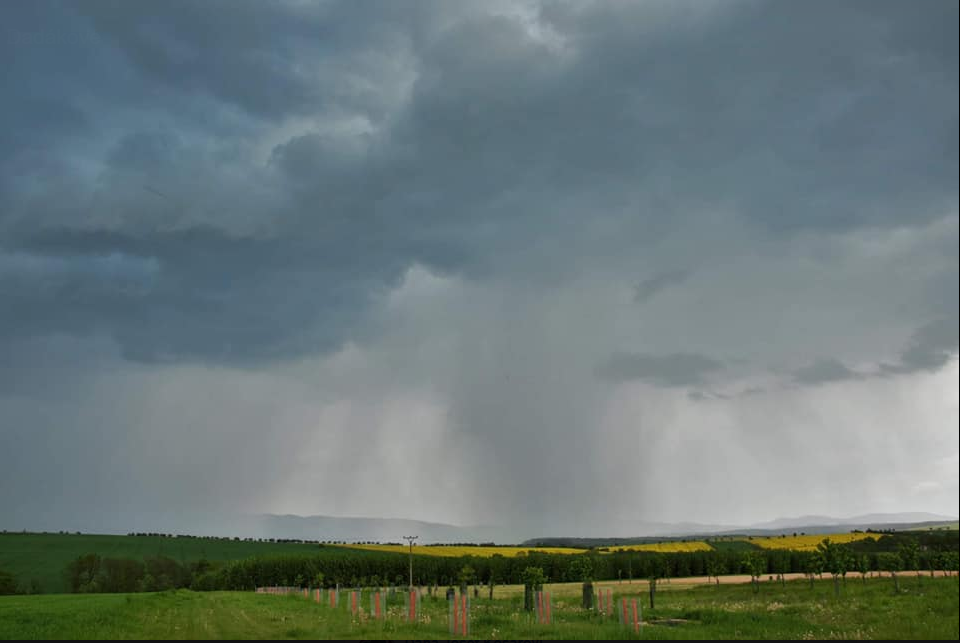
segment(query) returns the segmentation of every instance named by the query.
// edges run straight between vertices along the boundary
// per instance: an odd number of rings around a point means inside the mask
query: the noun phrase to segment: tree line
[[[732,574],[749,574],[755,579],[792,573],[816,574],[882,571],[895,572],[901,569],[958,571],[958,542],[956,534],[952,538],[920,541],[911,537],[885,542],[885,549],[872,542],[841,545],[825,540],[816,552],[766,549],[675,552],[614,551],[609,553],[555,554],[533,551],[513,557],[499,555],[448,557],[413,555],[415,585],[422,586],[454,586],[463,584],[463,568],[471,568],[471,582],[489,586],[521,583],[528,568],[542,569],[544,582],[598,581],[675,578],[691,576],[717,577]],[[321,546],[317,554],[268,555],[223,562],[197,561],[182,563],[165,556],[148,557],[141,560],[85,554],[72,561],[64,572],[70,592],[129,592],[187,588],[198,590],[249,590],[259,586],[344,587],[378,587],[407,585],[408,556],[395,553],[366,551]],[[589,570],[590,579],[585,579],[585,569]]]
[[[205,559],[184,564],[165,556],[146,557],[142,559],[102,557],[94,552],[79,557],[66,566],[64,574],[69,591],[76,593],[112,593],[147,592],[192,587],[195,579],[215,568]]]
[[[913,569],[958,570],[957,550],[922,549],[912,540],[912,544],[894,552],[856,552],[847,546],[831,544],[831,558],[825,561],[822,551],[804,552],[783,550],[723,551],[662,553],[650,552],[615,552],[601,555],[589,553],[578,555],[551,554],[532,551],[520,556],[452,557],[414,556],[414,580],[417,585],[450,586],[460,584],[463,567],[472,568],[476,582],[487,585],[521,583],[526,569],[533,567],[543,570],[544,582],[583,581],[583,568],[588,568],[593,580],[617,580],[695,576],[720,576],[729,574],[778,575],[789,573],[823,574],[827,566],[842,558],[849,572],[863,568],[867,571]],[[404,585],[407,581],[407,557],[394,554],[356,556],[344,551],[337,555],[319,557],[289,556],[266,556],[233,561],[204,575],[198,583],[204,589],[238,590],[270,585],[290,585],[319,587]]]

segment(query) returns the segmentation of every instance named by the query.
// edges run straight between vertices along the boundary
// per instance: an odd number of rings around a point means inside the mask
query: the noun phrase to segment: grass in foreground
[[[344,608],[332,609],[301,598],[234,592],[195,593],[183,590],[155,594],[22,596],[0,597],[0,638],[148,639],[304,639],[327,638],[362,639],[448,639],[446,600],[425,598],[419,624],[403,623],[401,606],[392,606],[386,623],[351,614]],[[873,638],[900,639],[958,639],[958,578],[901,579],[901,593],[894,596],[890,579],[849,580],[840,598],[834,597],[830,580],[818,581],[812,590],[806,581],[788,582],[785,588],[769,583],[756,595],[749,585],[708,586],[681,591],[657,592],[657,610],[644,609],[642,638],[659,639],[733,638],[748,639]],[[520,599],[474,600],[471,621],[472,639],[610,639],[639,638],[615,621],[583,612],[571,597],[554,601],[554,625],[540,625],[520,609]],[[614,597],[639,595],[614,592]]]

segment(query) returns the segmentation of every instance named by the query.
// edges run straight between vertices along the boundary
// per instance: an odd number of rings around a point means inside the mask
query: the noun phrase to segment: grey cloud
[[[932,321],[918,329],[913,335],[909,345],[902,353],[898,364],[882,364],[880,373],[891,374],[903,374],[921,371],[935,371],[941,368],[954,356],[958,354],[958,324],[956,318],[948,319],[944,318]]]
[[[701,402],[713,400],[729,400],[732,396],[712,391],[700,390],[692,390],[687,393],[688,399],[695,402]]]
[[[278,118],[290,114],[306,114],[330,109],[380,114],[382,103],[391,99],[377,93],[390,86],[390,48],[404,45],[401,30],[391,37],[390,26],[375,10],[366,15],[339,3],[305,5],[281,1],[268,8],[257,2],[221,2],[216,0],[199,5],[191,2],[172,2],[147,8],[112,1],[84,3],[76,7],[104,40],[115,47],[138,76],[173,91],[202,94],[241,108],[258,117]],[[354,78],[375,75],[375,82],[351,82]],[[381,55],[374,49],[366,50],[376,43],[387,50]],[[381,5],[383,12],[399,18],[399,13]]]
[[[358,316],[370,294],[391,277],[377,272],[384,269],[383,262],[367,264],[349,249],[254,238],[232,238],[206,226],[141,237],[120,233],[52,230],[25,241],[24,246],[41,255],[69,257],[69,265],[111,265],[110,257],[127,256],[126,280],[135,276],[133,266],[150,266],[149,287],[133,293],[117,289],[96,297],[103,270],[85,275],[78,271],[56,288],[20,287],[7,292],[16,314],[4,319],[3,328],[9,333],[73,332],[81,325],[111,331],[129,358],[148,361],[209,358],[225,362],[246,363],[332,350],[344,340],[344,328],[358,328]],[[32,323],[23,326],[24,316]]]
[[[161,286],[149,316],[166,320],[168,353],[187,357],[239,355],[252,359],[283,357],[312,346],[328,349],[342,343],[377,298],[413,263],[474,278],[562,280],[577,267],[567,250],[621,262],[684,222],[705,203],[721,203],[772,234],[896,223],[904,206],[922,220],[956,197],[956,60],[948,46],[950,3],[932,3],[923,17],[905,16],[897,5],[767,3],[661,14],[642,5],[543,6],[533,13],[545,28],[554,30],[561,49],[531,37],[517,21],[485,13],[480,5],[377,4],[377,12],[356,4],[169,3],[147,9],[123,2],[77,5],[53,19],[60,55],[77,60],[76,77],[56,75],[73,138],[53,138],[40,153],[21,140],[1,162],[27,177],[2,192],[0,207],[17,233],[1,240],[9,252],[59,226],[106,227],[125,243],[98,251],[124,253],[131,237],[173,248],[167,230],[211,226],[223,235],[190,235],[182,257],[161,263]],[[301,131],[277,145],[266,168],[241,151],[283,118],[306,115],[369,121],[372,129],[360,133]],[[91,301],[82,315],[57,315],[55,306],[28,306],[44,327],[68,325],[71,318],[110,328],[125,343],[145,334],[121,322],[112,303],[99,312]],[[47,40],[18,36],[15,81],[44,76],[55,62]],[[15,99],[5,106],[19,128],[47,130],[53,116]],[[62,161],[74,154],[107,166],[90,187],[84,174]],[[640,300],[679,280],[680,273],[662,272],[636,288]],[[37,21],[43,9],[17,7],[7,24]],[[228,352],[218,348],[224,327],[247,329]],[[399,87],[383,61],[413,66]],[[310,335],[319,322],[324,341],[280,341],[278,337]],[[169,196],[176,208],[143,189],[145,184]],[[94,91],[71,91],[88,77]],[[252,244],[249,228],[270,239]],[[47,185],[41,193],[25,192],[24,185]],[[154,352],[130,347],[130,356]],[[194,278],[201,285],[177,289]],[[242,297],[230,293],[247,283]]]
[[[702,383],[707,375],[723,369],[723,363],[703,355],[683,353],[660,355],[629,353],[618,353],[613,355],[596,369],[597,375],[603,379],[619,382],[635,380],[645,381],[660,386],[688,386]]]
[[[683,283],[689,276],[689,271],[679,270],[660,273],[637,284],[634,291],[634,301],[639,302],[645,302],[661,291],[669,287]]]
[[[853,379],[858,379],[862,376],[849,368],[839,360],[826,358],[795,370],[792,375],[794,380],[802,384],[816,384]]]
[[[697,402],[701,402],[713,400],[722,400],[720,401],[732,400],[760,395],[775,390],[770,387],[756,386],[748,386],[748,387],[728,393],[721,393],[716,391],[706,390],[694,390],[688,391],[687,396],[691,401]]]

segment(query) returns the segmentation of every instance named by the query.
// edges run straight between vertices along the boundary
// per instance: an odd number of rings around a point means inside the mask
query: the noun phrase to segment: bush
[[[17,585],[16,578],[11,573],[0,570],[0,595],[11,595],[17,593]]]

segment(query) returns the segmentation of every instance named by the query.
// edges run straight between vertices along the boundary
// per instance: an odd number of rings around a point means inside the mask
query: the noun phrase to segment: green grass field
[[[336,610],[299,597],[232,592],[196,593],[184,590],[150,594],[0,596],[0,639],[65,639],[126,638],[149,639],[317,639],[448,639],[446,600],[425,598],[419,624],[409,624],[401,620],[402,606],[392,606],[386,622],[353,615],[344,606]],[[890,579],[848,580],[840,598],[834,597],[830,580],[818,581],[812,590],[806,580],[788,583],[784,589],[778,583],[765,583],[756,595],[749,585],[704,586],[691,589],[658,591],[656,610],[643,610],[645,624],[640,638],[657,639],[725,638],[760,639],[858,638],[863,639],[958,639],[958,578],[954,577],[901,580],[901,593],[894,596]],[[471,639],[608,639],[639,638],[610,618],[586,613],[566,598],[554,601],[554,625],[540,625],[520,609],[520,598],[486,600],[474,599],[471,620]],[[622,594],[646,599],[645,594]]]
[[[105,557],[139,558],[162,555],[182,563],[204,559],[211,561],[224,561],[268,554],[295,554],[300,553],[316,555],[325,550],[315,545],[288,543],[248,542],[223,539],[171,538],[159,536],[24,534],[0,534],[0,569],[12,573],[21,583],[26,584],[35,579],[44,593],[68,591],[62,573],[67,564],[81,555],[93,552]]]

